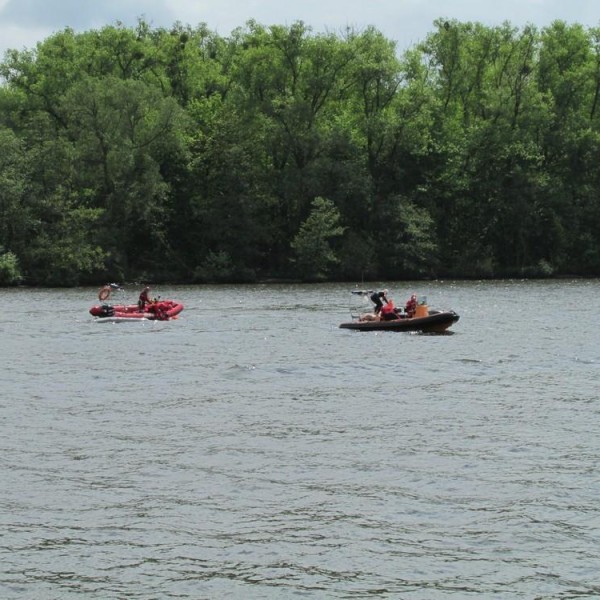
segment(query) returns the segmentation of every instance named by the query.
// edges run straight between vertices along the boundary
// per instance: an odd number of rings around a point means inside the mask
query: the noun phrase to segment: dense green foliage
[[[0,72],[0,284],[73,285],[92,281],[140,279],[175,282],[242,281],[281,277],[311,280],[376,278],[542,276],[565,273],[600,276],[600,31],[557,21],[543,30],[439,21],[425,41],[398,57],[394,43],[372,28],[342,35],[315,34],[302,23],[265,28],[253,21],[223,38],[203,25],[153,29],[142,20],[135,29],[118,25],[81,33],[66,29],[44,40],[33,50],[6,52]]]

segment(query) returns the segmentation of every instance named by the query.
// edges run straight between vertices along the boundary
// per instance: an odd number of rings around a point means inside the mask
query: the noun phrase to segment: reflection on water
[[[599,283],[595,281],[552,282],[442,282],[383,284],[399,304],[414,291],[427,295],[431,307],[456,310],[462,317],[447,336],[339,330],[348,315],[350,285],[197,286],[159,290],[184,302],[186,309],[175,322],[95,324],[87,313],[97,290],[1,290],[2,359],[0,500],[2,529],[0,591],[1,598],[202,598],[371,597],[433,599],[450,597],[545,598],[600,597],[598,508],[600,443],[597,433]],[[573,297],[587,313],[565,313]]]

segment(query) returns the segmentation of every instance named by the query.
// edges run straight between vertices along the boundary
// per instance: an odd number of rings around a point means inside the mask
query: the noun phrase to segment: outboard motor
[[[114,307],[108,304],[103,304],[101,307],[101,316],[104,317],[110,317],[114,316],[115,312]]]
[[[90,314],[96,317],[110,317],[114,316],[115,312],[114,307],[108,304],[103,304],[100,306],[95,306],[90,309]]]
[[[112,317],[115,313],[115,309],[109,304],[103,304],[100,306],[93,306],[90,309],[90,314],[95,317]]]

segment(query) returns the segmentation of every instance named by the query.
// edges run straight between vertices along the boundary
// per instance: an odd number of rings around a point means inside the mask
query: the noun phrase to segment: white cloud
[[[5,0],[0,11],[0,16],[2,23],[23,28],[32,27],[38,27],[46,29],[62,29],[67,26],[80,30],[118,21],[128,24],[134,24],[139,16],[146,14],[151,14],[161,21],[174,19],[174,15],[166,5],[164,0],[60,0],[56,1],[46,0]]]
[[[0,40],[1,38],[0,52],[2,56],[7,49],[13,49],[22,50],[34,48],[37,42],[43,39],[49,35],[50,31],[44,28],[37,28],[31,27],[25,28],[9,25],[0,25]]]
[[[9,47],[34,47],[36,42],[56,31],[69,26],[79,31],[99,27],[119,21],[132,26],[140,16],[155,27],[169,27],[176,21],[195,26],[204,21],[210,29],[224,36],[251,19],[265,25],[278,24],[289,25],[298,20],[302,20],[316,31],[343,31],[347,26],[360,29],[372,24],[389,38],[398,42],[399,49],[404,49],[417,43],[433,30],[433,21],[437,18],[456,19],[460,21],[478,21],[491,26],[507,21],[519,27],[529,22],[543,28],[556,19],[581,23],[586,26],[597,26],[600,22],[600,2],[595,0],[444,0],[304,0],[299,3],[286,0],[0,0],[0,52]]]

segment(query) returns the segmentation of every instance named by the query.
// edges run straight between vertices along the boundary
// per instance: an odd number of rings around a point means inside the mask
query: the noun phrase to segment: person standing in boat
[[[374,313],[378,316],[385,303],[387,306],[388,300],[387,295],[388,291],[387,289],[382,291],[371,293],[370,299],[374,304]]]
[[[138,301],[138,306],[139,310],[144,311],[147,304],[151,303],[150,297],[149,299],[150,286],[145,286],[141,293],[140,293]]]

